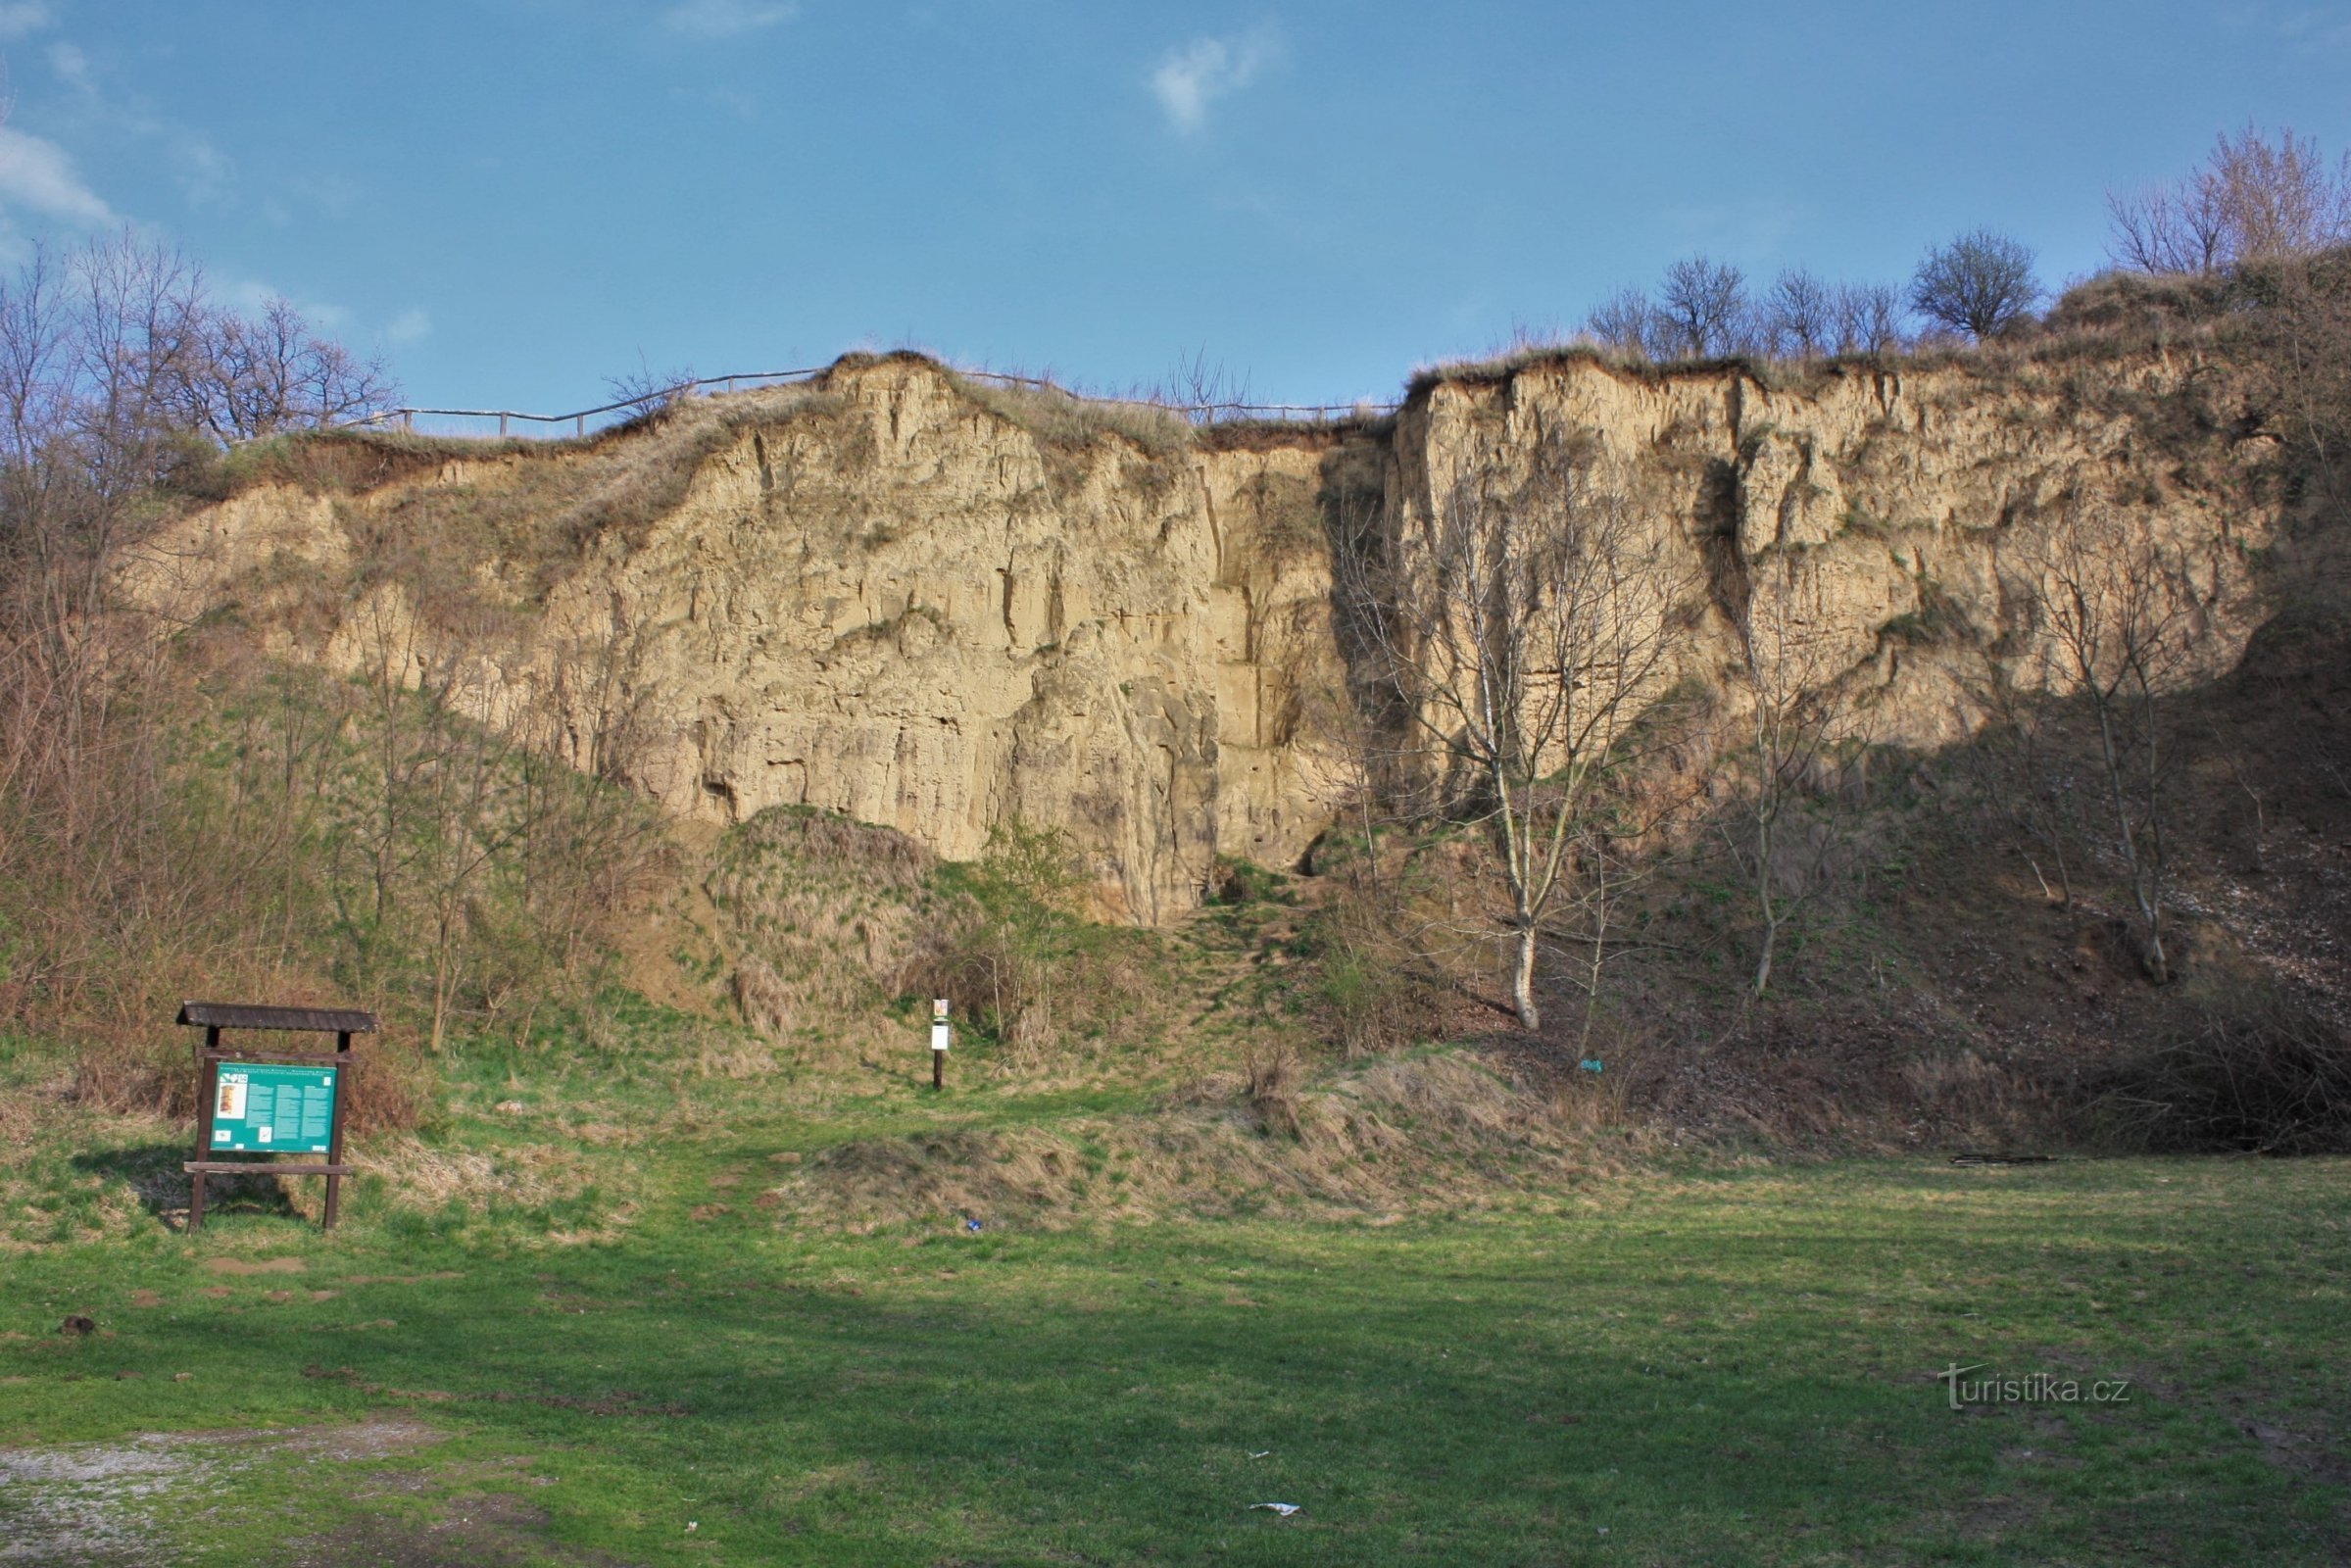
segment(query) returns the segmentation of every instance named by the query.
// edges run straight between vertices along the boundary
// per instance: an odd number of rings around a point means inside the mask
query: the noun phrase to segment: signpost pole
[[[935,1093],[944,1090],[944,1064],[949,1048],[951,1028],[948,1018],[949,1003],[946,999],[935,999],[931,1026],[930,1048],[932,1060],[932,1087]]]
[[[339,1167],[342,1163],[343,1120],[341,1110],[346,1079],[354,1061],[351,1031],[337,1031],[336,1041],[335,1069],[329,1106],[329,1145],[326,1157],[329,1167]],[[332,1230],[338,1218],[340,1174],[330,1170],[325,1177],[325,1191],[321,1229]]]
[[[216,1025],[207,1027],[203,1045],[200,1049],[198,1080],[199,1111],[194,1161],[200,1163],[208,1159],[218,1097],[219,1052],[220,1028]],[[206,1176],[201,1168],[192,1173],[190,1205],[187,1232],[192,1235],[202,1224]]]

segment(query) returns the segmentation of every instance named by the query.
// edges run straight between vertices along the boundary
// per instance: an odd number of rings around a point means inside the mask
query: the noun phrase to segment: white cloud
[[[1151,75],[1151,87],[1175,128],[1189,134],[1202,128],[1209,104],[1244,87],[1271,62],[1278,50],[1271,34],[1262,28],[1236,37],[1202,37],[1165,57]]]
[[[664,12],[661,20],[672,30],[699,38],[719,39],[754,31],[791,20],[799,8],[793,0],[685,0]]]
[[[284,290],[258,279],[244,277],[214,281],[211,290],[216,297],[245,316],[260,316],[272,302],[284,300],[313,331],[334,333],[345,331],[355,323],[355,314],[350,308],[330,302],[296,300]]]
[[[115,216],[104,200],[83,183],[69,155],[57,145],[42,138],[0,125],[0,212],[19,207],[53,218],[91,227],[113,223]]]
[[[95,93],[88,58],[79,47],[70,42],[61,41],[51,45],[47,52],[51,68],[61,80],[84,93]]]
[[[11,40],[24,36],[49,25],[53,19],[47,5],[35,0],[11,0],[11,3],[0,4],[0,40]]]
[[[393,318],[383,329],[383,337],[392,344],[404,344],[420,340],[432,331],[432,322],[428,312],[420,308],[412,308]]]
[[[172,139],[168,152],[175,168],[177,182],[188,201],[197,206],[213,205],[224,199],[234,181],[234,166],[231,160],[202,135],[184,131],[162,131]]]

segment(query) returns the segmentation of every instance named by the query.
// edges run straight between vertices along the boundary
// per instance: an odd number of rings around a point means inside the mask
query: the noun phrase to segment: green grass
[[[2351,1542],[2341,1471],[2325,1457],[2351,1392],[2340,1354],[2351,1255],[2345,1162],[2103,1162],[1994,1169],[1890,1162],[1663,1172],[1385,1223],[1255,1220],[1029,1233],[993,1215],[975,1236],[951,1217],[860,1237],[783,1229],[754,1200],[778,1152],[831,1142],[836,1125],[757,1110],[758,1086],[732,1085],[742,1116],[644,1117],[634,1215],[610,1243],[548,1245],[563,1215],[419,1210],[370,1189],[332,1238],[255,1201],[234,1207],[191,1241],[141,1213],[98,1240],[0,1253],[0,1444],[48,1447],[160,1433],[298,1429],[295,1437],[204,1440],[208,1463],[110,1505],[150,1541],[123,1560],[238,1563],[303,1560],[878,1563],[1234,1562],[1718,1563],[2328,1562]],[[933,1110],[913,1089],[882,1085],[846,1119],[872,1131],[962,1118],[1052,1119],[1095,1103],[963,1090]],[[2128,1404],[1948,1407],[1940,1368],[2132,1381]],[[398,1418],[398,1441],[346,1459],[306,1430]],[[55,1483],[0,1482],[0,1534],[25,1523]],[[216,1273],[211,1262],[298,1259],[299,1273]],[[460,1111],[451,1139],[509,1136]],[[56,1333],[69,1311],[96,1319],[94,1336]],[[0,1447],[0,1477],[23,1474],[23,1448]],[[16,1202],[61,1186],[32,1171]],[[1288,1521],[1248,1505],[1300,1503]]]

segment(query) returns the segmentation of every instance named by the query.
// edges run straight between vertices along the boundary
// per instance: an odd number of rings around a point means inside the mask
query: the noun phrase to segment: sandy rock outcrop
[[[2221,412],[2184,435],[2143,415],[2207,368],[2149,359],[2083,370],[1834,368],[1785,389],[1735,368],[1639,376],[1574,358],[1436,383],[1385,425],[1232,442],[1045,422],[914,357],[837,367],[817,392],[746,394],[689,405],[667,434],[614,435],[603,449],[439,464],[353,495],[268,486],[182,518],[123,579],[134,599],[175,612],[235,597],[273,651],[416,684],[442,681],[491,723],[527,724],[574,760],[628,778],[680,813],[731,821],[776,805],[822,808],[903,830],[950,858],[979,855],[995,824],[1062,826],[1087,856],[1106,912],[1159,922],[1196,905],[1220,855],[1296,862],[1346,798],[1349,692],[1331,555],[1351,508],[1394,543],[1466,471],[1504,489],[1556,459],[1619,485],[1706,598],[1676,654],[1680,675],[1718,682],[1737,652],[1736,617],[1766,603],[1873,705],[1876,739],[1929,745],[1966,727],[1968,684],[1986,658],[2031,666],[2045,634],[2018,599],[2018,552],[2072,505],[2129,509],[2194,564],[2202,658],[2225,664],[2251,629],[2250,555],[2276,523],[2258,481],[2268,448]],[[384,562],[423,561],[408,580]]]

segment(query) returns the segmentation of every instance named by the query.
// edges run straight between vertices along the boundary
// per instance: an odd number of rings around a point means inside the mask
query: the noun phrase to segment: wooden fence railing
[[[640,413],[676,397],[715,390],[722,394],[750,388],[805,382],[824,373],[825,366],[765,372],[744,372],[698,378],[644,394],[570,413],[547,415],[501,409],[403,407],[370,416],[360,423],[414,429],[416,417],[496,420],[500,438],[519,433],[560,435],[565,423],[574,437],[586,434],[588,418]],[[1226,419],[1325,421],[1338,418],[1371,416],[1394,412],[1399,405],[1392,402],[1311,405],[1224,402],[1186,404],[1144,398],[1100,397],[1074,392],[1046,379],[1000,372],[956,368],[954,373],[969,380],[1039,390],[1064,397],[1075,403],[1157,410],[1202,423]],[[515,430],[516,424],[541,426],[541,430]]]

